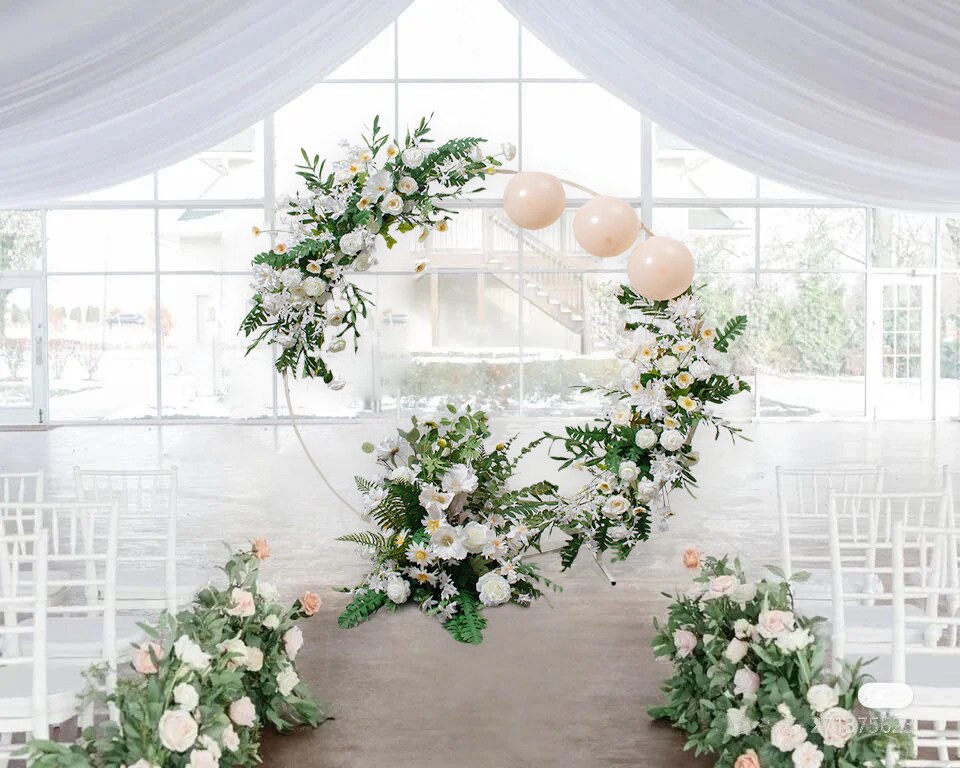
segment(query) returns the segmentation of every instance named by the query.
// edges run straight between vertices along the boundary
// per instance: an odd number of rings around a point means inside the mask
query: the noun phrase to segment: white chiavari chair
[[[116,678],[118,647],[126,649],[142,637],[142,631],[133,621],[119,625],[116,611],[117,527],[118,512],[116,504],[84,504],[73,502],[26,505],[21,505],[24,523],[29,534],[42,529],[48,533],[48,564],[63,576],[48,579],[48,591],[64,590],[65,594],[59,604],[47,606],[46,637],[48,658],[84,670],[94,664],[107,668],[106,686],[111,689]]]
[[[117,607],[122,611],[146,612],[166,610],[175,615],[179,606],[191,600],[196,586],[187,569],[177,567],[177,550],[178,478],[177,469],[135,471],[85,470],[76,467],[74,471],[77,500],[85,502],[117,502],[119,510]]]
[[[0,473],[0,502],[41,503],[44,499],[44,474],[41,469],[35,472],[23,473]]]
[[[948,571],[942,571],[932,580],[918,584],[909,578],[911,560],[915,560],[928,550],[954,557],[960,542],[960,530],[956,527],[910,527],[898,522],[894,524],[892,549],[893,571],[893,634],[891,682],[908,684],[913,694],[912,702],[906,708],[891,710],[890,714],[905,721],[914,736],[914,753],[902,759],[901,765],[928,768],[960,767],[960,646],[957,642],[957,627],[960,620],[956,607],[960,589]],[[945,574],[948,580],[945,584],[938,580]]]
[[[831,493],[828,509],[832,586],[832,609],[831,632],[834,667],[838,669],[844,659],[880,657],[878,669],[889,663],[893,638],[893,530],[896,523],[913,528],[946,526],[948,516],[948,498],[943,491],[908,493]],[[945,551],[919,539],[908,543],[916,549],[916,556],[906,571],[907,577],[920,586],[943,582]],[[924,640],[916,637],[920,629],[911,626],[911,640]],[[849,585],[858,581],[867,586],[852,590]],[[915,612],[917,606],[911,606],[908,611]]]
[[[14,735],[23,734],[25,738],[48,739],[50,726],[63,724],[78,715],[77,698],[87,685],[81,669],[75,665],[49,661],[46,636],[48,604],[47,568],[49,541],[47,530],[40,529],[29,535],[7,537],[0,548],[0,604],[2,608],[0,635],[4,640],[4,652],[0,657],[0,765],[7,765],[10,755],[21,747],[12,743]],[[25,569],[33,575],[25,587],[19,581]]]
[[[797,609],[808,614],[828,614],[832,597],[832,588],[830,570],[828,510],[830,492],[859,493],[875,493],[883,491],[884,473],[878,465],[857,464],[798,468],[777,466],[776,476],[781,557],[781,568],[787,577],[802,570],[810,574],[808,581],[794,583],[793,590]],[[854,577],[848,587],[855,592],[863,586],[861,577]]]

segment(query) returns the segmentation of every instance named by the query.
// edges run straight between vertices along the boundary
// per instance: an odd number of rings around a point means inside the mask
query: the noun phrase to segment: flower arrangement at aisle
[[[818,621],[794,613],[790,582],[775,568],[779,581],[747,581],[738,560],[708,557],[701,562],[697,550],[687,550],[683,563],[700,571],[691,590],[674,598],[664,624],[655,621],[654,655],[673,663],[673,674],[662,687],[668,703],[649,710],[652,717],[666,720],[688,736],[687,749],[716,756],[718,768],[840,768],[883,767],[889,750],[906,754],[911,740],[896,721],[888,721],[875,713],[855,711],[858,691],[867,678],[861,663],[845,666],[842,675],[834,676],[824,669],[826,650],[815,629]],[[795,574],[791,580],[800,582],[807,574]]]
[[[338,620],[341,628],[355,627],[381,609],[394,610],[410,600],[424,613],[435,616],[456,640],[480,644],[487,622],[482,609],[509,603],[526,606],[542,594],[540,587],[556,587],[539,573],[535,565],[522,561],[522,555],[541,535],[527,526],[526,519],[551,497],[556,488],[546,481],[513,491],[507,485],[526,449],[510,457],[512,439],[488,449],[484,443],[491,436],[484,411],[447,405],[447,414],[434,419],[412,419],[412,428],[380,443],[375,450],[382,476],[372,481],[356,478],[367,510],[382,530],[343,535],[340,540],[359,544],[371,552],[375,567],[352,593],[353,597]]]
[[[103,688],[92,684],[87,705],[107,704],[117,716],[97,728],[87,728],[75,744],[33,740],[26,748],[33,766],[40,768],[182,768],[225,768],[258,765],[261,730],[267,723],[281,731],[296,725],[318,726],[325,716],[295,672],[295,659],[304,641],[297,621],[315,614],[320,604],[318,596],[308,591],[288,608],[279,603],[276,589],[259,580],[259,565],[270,553],[265,540],[256,540],[250,549],[235,553],[223,567],[227,583],[225,587],[207,586],[197,595],[192,607],[174,616],[164,613],[155,627],[143,626],[148,639],[134,649],[129,674],[121,674],[114,691],[105,697],[96,692]],[[89,673],[92,680],[103,676],[104,670],[96,668]]]
[[[545,435],[554,444],[561,443],[566,453],[556,457],[564,468],[573,465],[588,471],[591,477],[583,489],[547,511],[544,521],[571,536],[561,550],[562,567],[570,568],[583,546],[597,553],[612,549],[620,560],[626,558],[637,544],[649,538],[652,514],[664,514],[665,496],[670,489],[696,485],[692,467],[698,459],[690,444],[696,427],[703,422],[714,425],[718,437],[722,427],[735,437],[740,432],[711,411],[710,405],[723,403],[750,386],[743,380],[723,371],[723,357],[731,342],[746,330],[746,316],[736,316],[719,329],[707,323],[700,298],[690,289],[672,300],[649,301],[628,286],[617,286],[615,295],[627,314],[624,331],[615,352],[620,363],[620,381],[613,387],[599,389],[608,397],[605,412],[591,424],[565,428],[565,435]],[[593,391],[596,387],[582,387],[583,392]]]
[[[461,195],[471,181],[483,178],[501,164],[497,157],[514,158],[516,149],[505,143],[497,156],[485,155],[480,146],[485,140],[477,137],[454,138],[433,147],[428,118],[423,118],[402,144],[383,132],[376,116],[368,136],[363,136],[360,144],[340,143],[347,155],[330,166],[302,150],[304,162],[297,173],[306,183],[306,193],[289,203],[290,228],[270,231],[282,236],[276,246],[254,257],[253,306],[240,327],[246,336],[256,335],[247,352],[266,339],[282,348],[275,365],[279,371],[319,378],[336,390],[344,383],[335,377],[324,356],[345,350],[349,333],[357,350],[360,336],[358,323],[368,312],[369,295],[349,279],[352,272],[364,272],[376,263],[375,249],[381,238],[389,249],[397,243],[396,235],[417,230],[422,241],[433,231],[445,232],[454,213],[442,203]],[[419,262],[416,269],[422,270],[427,262]]]

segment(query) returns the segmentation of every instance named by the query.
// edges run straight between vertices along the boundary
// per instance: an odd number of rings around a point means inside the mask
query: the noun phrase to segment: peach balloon
[[[504,192],[503,204],[507,216],[521,228],[534,230],[544,228],[556,222],[562,214],[566,203],[565,195],[562,183],[558,178],[550,174],[541,172],[522,172],[514,176],[507,185]]]
[[[689,288],[692,282],[695,267],[694,256],[683,243],[672,238],[653,236],[639,244],[629,255],[627,263],[627,271],[631,287],[640,295],[651,300],[665,300],[677,297]]]
[[[609,257],[623,253],[634,243],[639,231],[639,219],[633,207],[623,199],[607,196],[597,196],[588,202],[577,211],[573,221],[573,229],[576,240],[588,253],[600,257]]]

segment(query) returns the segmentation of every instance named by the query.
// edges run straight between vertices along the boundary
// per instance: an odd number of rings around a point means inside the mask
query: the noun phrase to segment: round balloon
[[[588,253],[600,257],[609,257],[623,253],[635,242],[639,229],[639,219],[634,208],[624,200],[608,196],[597,196],[580,208],[575,215],[573,222],[573,229],[576,240]]]
[[[694,257],[687,247],[680,241],[668,237],[654,236],[642,242],[633,250],[628,258],[627,269],[630,286],[640,295],[651,300],[665,300],[677,297],[689,288],[692,282],[695,266]]]
[[[556,177],[550,174],[541,172],[522,172],[515,175],[506,186],[503,201],[505,212],[510,219],[521,228],[534,230],[545,228],[558,220],[563,212],[566,201],[562,182]]]

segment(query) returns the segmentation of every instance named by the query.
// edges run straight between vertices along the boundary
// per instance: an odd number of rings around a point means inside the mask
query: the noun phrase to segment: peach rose
[[[738,757],[734,764],[734,768],[761,768],[761,764],[758,756],[755,750],[749,749]]]
[[[137,672],[144,675],[153,674],[157,673],[157,667],[154,661],[154,658],[158,661],[163,658],[164,654],[162,647],[158,644],[154,642],[147,642],[138,646],[133,655],[132,661],[132,665]]]
[[[238,588],[234,588],[231,593],[231,607],[226,611],[230,615],[237,616],[242,618],[252,616],[255,612],[254,596],[248,591]]]
[[[322,604],[320,596],[313,592],[308,591],[304,593],[300,599],[301,609],[306,616],[312,616],[318,611]]]
[[[685,567],[689,569],[698,569],[701,561],[699,549],[692,547],[685,550],[682,556],[682,562]]]
[[[259,538],[252,541],[252,554],[260,561],[264,561],[270,556],[271,552],[270,547],[266,539],[262,538]]]
[[[244,696],[230,704],[228,711],[229,717],[236,725],[246,727],[253,726],[256,721],[256,711],[254,705],[249,697]]]

